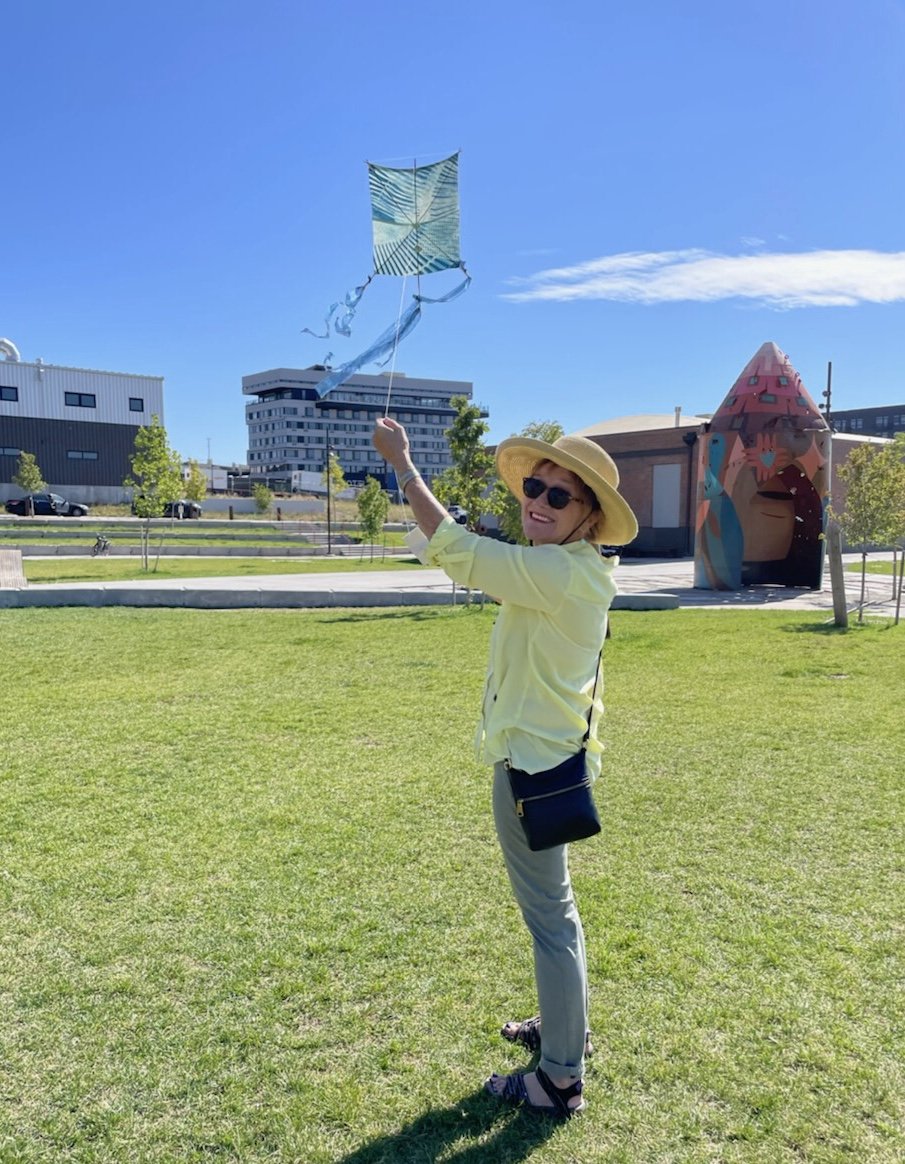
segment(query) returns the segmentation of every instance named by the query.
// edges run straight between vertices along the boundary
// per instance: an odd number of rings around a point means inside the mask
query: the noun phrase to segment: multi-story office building
[[[356,374],[321,399],[316,387],[328,370],[318,365],[304,369],[274,369],[242,377],[243,394],[256,398],[245,406],[248,431],[248,461],[252,479],[263,480],[276,489],[290,489],[293,473],[324,473],[329,446],[335,453],[350,484],[363,482],[368,475],[391,487],[386,465],[371,445],[371,435],[376,419],[387,414],[405,425],[409,435],[413,460],[424,476],[430,480],[452,465],[452,460],[445,434],[456,413],[450,399],[456,396],[472,397],[473,383],[413,378],[398,373],[379,375]]]
[[[864,436],[892,437],[898,432],[905,432],[905,402],[901,404],[832,411],[830,422],[833,429],[838,432]]]
[[[21,493],[12,483],[21,450],[32,453],[49,487],[72,500],[91,503],[118,502],[124,498],[123,480],[128,476],[138,427],[149,424],[155,413],[163,422],[163,378],[83,369],[20,360],[16,347],[7,340],[0,343],[0,417],[0,500]]]

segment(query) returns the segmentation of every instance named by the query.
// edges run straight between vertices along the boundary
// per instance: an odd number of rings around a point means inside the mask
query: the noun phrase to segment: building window
[[[755,375],[749,377],[748,382],[749,386],[755,386],[758,382],[758,377]]]
[[[766,391],[759,394],[759,400],[763,403],[768,404],[776,403],[777,398],[776,394],[767,392]]]
[[[18,401],[18,388],[13,386],[2,386],[0,389],[0,400],[16,402]]]
[[[788,386],[788,378],[784,375],[780,375],[778,378],[778,382],[780,386]]]
[[[67,458],[75,460],[98,460],[98,455],[97,451],[83,450],[67,450]]]
[[[135,412],[144,412],[144,399],[136,397],[129,397],[129,410]]]
[[[96,394],[71,392],[65,392],[64,397],[66,406],[88,408],[96,408]]]

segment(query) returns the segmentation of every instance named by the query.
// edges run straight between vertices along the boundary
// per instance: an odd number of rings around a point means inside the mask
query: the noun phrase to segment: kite
[[[302,330],[319,338],[329,338],[331,327],[335,333],[348,338],[359,301],[376,274],[398,277],[417,276],[419,289],[400,316],[360,354],[338,368],[330,370],[316,387],[322,397],[369,363],[388,362],[398,345],[419,323],[423,305],[448,303],[463,293],[472,281],[460,256],[458,179],[458,153],[436,163],[402,169],[368,164],[372,217],[374,270],[362,284],[331,305],[325,319],[326,330],[322,335],[307,328]],[[431,298],[421,295],[420,276],[456,268],[462,271],[464,280],[442,297]]]

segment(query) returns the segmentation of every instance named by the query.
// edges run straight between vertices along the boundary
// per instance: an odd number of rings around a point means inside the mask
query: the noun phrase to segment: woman
[[[493,630],[481,718],[475,743],[481,759],[494,765],[493,801],[496,830],[516,900],[533,938],[539,1017],[503,1026],[503,1037],[540,1051],[539,1067],[530,1073],[491,1077],[484,1085],[492,1094],[546,1114],[568,1117],[585,1107],[582,1082],[587,1028],[587,974],[583,932],[571,889],[565,845],[541,851],[530,851],[516,812],[505,765],[536,774],[554,767],[578,751],[588,729],[589,717],[603,709],[595,694],[608,610],[616,590],[612,577],[613,562],[600,556],[597,544],[625,545],[637,535],[637,520],[617,490],[619,474],[610,457],[596,444],[580,436],[565,436],[553,443],[517,436],[499,444],[496,460],[498,475],[520,502],[523,530],[531,546],[515,546],[480,537],[456,523],[436,500],[412,464],[405,428],[387,417],[377,422],[372,441],[392,468],[418,525],[429,541],[425,557],[458,584],[486,591],[503,605]],[[592,730],[586,744],[588,772],[595,777],[600,770],[600,746]]]

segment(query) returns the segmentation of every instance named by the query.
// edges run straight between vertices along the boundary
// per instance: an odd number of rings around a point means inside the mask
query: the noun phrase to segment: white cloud
[[[516,288],[502,296],[512,301],[600,299],[648,304],[687,301],[710,302],[739,297],[777,308],[820,306],[852,306],[862,303],[889,303],[905,300],[905,252],[888,253],[863,250],[824,251],[730,256],[694,249],[650,253],[632,252],[608,256],[568,267],[545,270],[528,277],[509,280]]]

